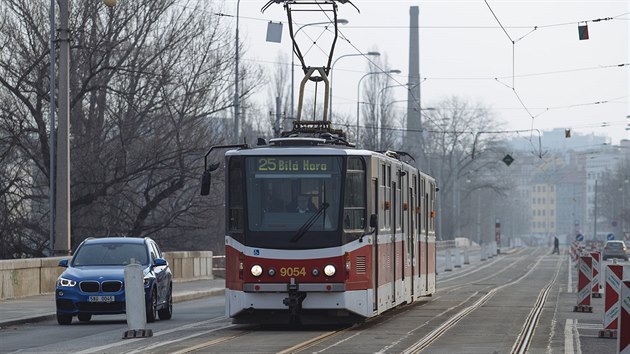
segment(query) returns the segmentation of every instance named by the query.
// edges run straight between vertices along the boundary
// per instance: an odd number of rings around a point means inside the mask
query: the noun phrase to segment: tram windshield
[[[314,240],[325,233],[339,230],[339,208],[341,196],[342,157],[336,156],[257,156],[246,158],[245,166],[247,205],[248,235],[256,238],[271,237],[276,239],[281,238],[284,242],[305,243],[313,245]],[[294,237],[298,232],[303,234],[299,237]]]

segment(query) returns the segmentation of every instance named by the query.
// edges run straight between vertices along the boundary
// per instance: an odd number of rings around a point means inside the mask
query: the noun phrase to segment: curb
[[[54,313],[40,314],[42,315],[27,316],[19,318],[1,321],[0,322],[0,329],[3,329],[7,327],[22,324],[39,322],[48,320],[56,318],[56,313],[52,312]]]

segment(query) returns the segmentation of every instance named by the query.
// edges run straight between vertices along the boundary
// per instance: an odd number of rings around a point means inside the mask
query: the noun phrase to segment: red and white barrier
[[[589,252],[592,258],[592,298],[601,298],[602,296],[600,290],[601,288],[600,283],[601,263],[600,261],[601,257],[601,253],[597,251],[593,252]]]
[[[578,289],[577,296],[578,294],[577,304],[574,308],[574,312],[592,312],[591,299],[591,293],[592,289],[591,285],[592,275],[592,256],[580,256],[578,262]]]
[[[618,326],[617,353],[624,354],[630,354],[630,280],[625,280],[621,282],[620,301],[620,310]]]
[[[619,295],[621,283],[623,276],[623,265],[610,264],[606,266],[605,277],[605,302],[604,307],[603,330],[599,330],[599,337],[604,338],[617,338],[617,330],[619,310]]]
[[[573,261],[576,262],[579,254],[578,253],[578,243],[575,241],[574,240],[571,244],[570,249],[570,254]]]

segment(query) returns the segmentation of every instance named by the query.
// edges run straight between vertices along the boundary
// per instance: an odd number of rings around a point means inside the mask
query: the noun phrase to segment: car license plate
[[[114,302],[115,300],[115,296],[89,296],[88,301],[91,302]]]

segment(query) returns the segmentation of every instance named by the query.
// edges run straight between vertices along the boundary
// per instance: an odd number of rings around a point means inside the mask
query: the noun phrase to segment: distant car
[[[133,263],[142,265],[143,271],[147,322],[154,322],[157,317],[165,321],[172,317],[172,273],[157,244],[151,238],[117,237],[106,237],[104,238],[88,238],[79,245],[71,260],[66,259],[59,261],[59,266],[68,268],[57,278],[55,295],[57,322],[61,325],[69,325],[75,314],[81,322],[91,321],[92,315],[121,314],[126,312],[124,281],[124,270],[126,266]]]
[[[619,240],[611,240],[607,241],[603,249],[602,256],[603,260],[610,258],[621,258],[628,261],[628,255],[627,251],[628,251],[627,247],[624,242],[625,241]]]

